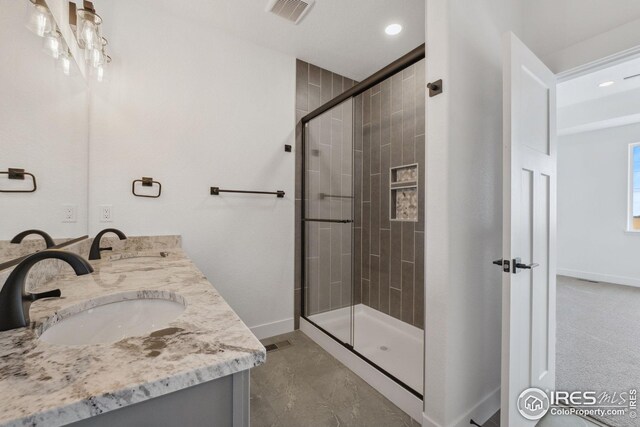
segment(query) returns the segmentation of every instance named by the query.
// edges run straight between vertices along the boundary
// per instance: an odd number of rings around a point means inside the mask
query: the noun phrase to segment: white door
[[[518,400],[524,390],[534,387],[544,390],[553,390],[555,383],[556,280],[555,276],[556,220],[556,82],[554,74],[512,33],[507,33],[503,41],[503,92],[504,112],[503,159],[504,163],[503,236],[503,301],[501,425],[512,427],[535,425],[537,421],[527,419],[519,413]],[[521,400],[530,400],[533,410],[542,404],[533,397],[525,396]]]

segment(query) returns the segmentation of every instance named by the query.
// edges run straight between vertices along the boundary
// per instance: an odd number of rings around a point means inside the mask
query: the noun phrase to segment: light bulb
[[[92,67],[96,68],[104,63],[105,59],[105,50],[108,43],[104,37],[100,37],[100,48],[85,49],[85,59],[88,65]]]
[[[95,68],[99,66],[103,63],[104,58],[101,50],[95,49],[85,50],[86,54],[85,55],[88,65]]]
[[[56,30],[47,35],[44,40],[44,52],[56,59],[58,59],[63,50],[63,45],[62,36],[60,32]]]
[[[73,64],[73,58],[67,46],[65,48],[61,53],[58,59],[57,63],[63,74],[70,76],[75,74],[76,70]]]
[[[98,15],[91,11],[84,9],[80,9],[77,13],[77,37],[80,47],[87,49],[98,49],[101,47],[100,26],[102,20]]]
[[[68,57],[65,57],[61,58],[61,64],[63,72],[66,75],[70,75],[71,66],[71,62],[69,58]]]
[[[34,4],[34,6],[30,13],[30,16],[26,25],[29,30],[38,36],[43,37],[53,29],[53,20],[50,12],[47,7],[39,4]]]
[[[103,52],[104,58],[102,63],[96,67],[90,68],[89,72],[92,77],[98,82],[102,82],[105,80],[107,72],[107,65],[111,62],[111,58]]]
[[[87,49],[93,49],[95,44],[96,35],[95,32],[95,28],[92,23],[87,23],[82,34],[82,38],[84,42]]]

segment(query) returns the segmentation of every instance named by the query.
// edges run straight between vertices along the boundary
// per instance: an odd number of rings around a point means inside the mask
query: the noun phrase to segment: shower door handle
[[[341,219],[327,219],[307,218],[303,218],[302,221],[305,222],[320,222],[335,223],[339,223],[346,224],[355,222],[353,220]]]

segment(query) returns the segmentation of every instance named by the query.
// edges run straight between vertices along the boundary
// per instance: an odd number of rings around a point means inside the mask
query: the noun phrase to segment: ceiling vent
[[[314,0],[270,0],[267,6],[267,11],[273,13],[278,16],[288,20],[294,24],[298,24],[308,12],[316,1]]]

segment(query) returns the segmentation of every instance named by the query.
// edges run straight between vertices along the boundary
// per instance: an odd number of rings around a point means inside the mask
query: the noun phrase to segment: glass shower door
[[[424,260],[425,218],[423,209],[425,174],[425,61],[421,60],[354,97],[355,170],[354,193],[356,202],[354,227],[356,246],[354,261],[354,312],[352,333],[354,350],[417,393],[422,394],[423,389],[424,317]]]
[[[304,133],[304,225],[305,241],[304,254],[305,260],[304,283],[304,314],[306,318],[344,343],[353,344],[353,281],[352,277],[353,233],[353,100],[349,99],[305,124]]]

